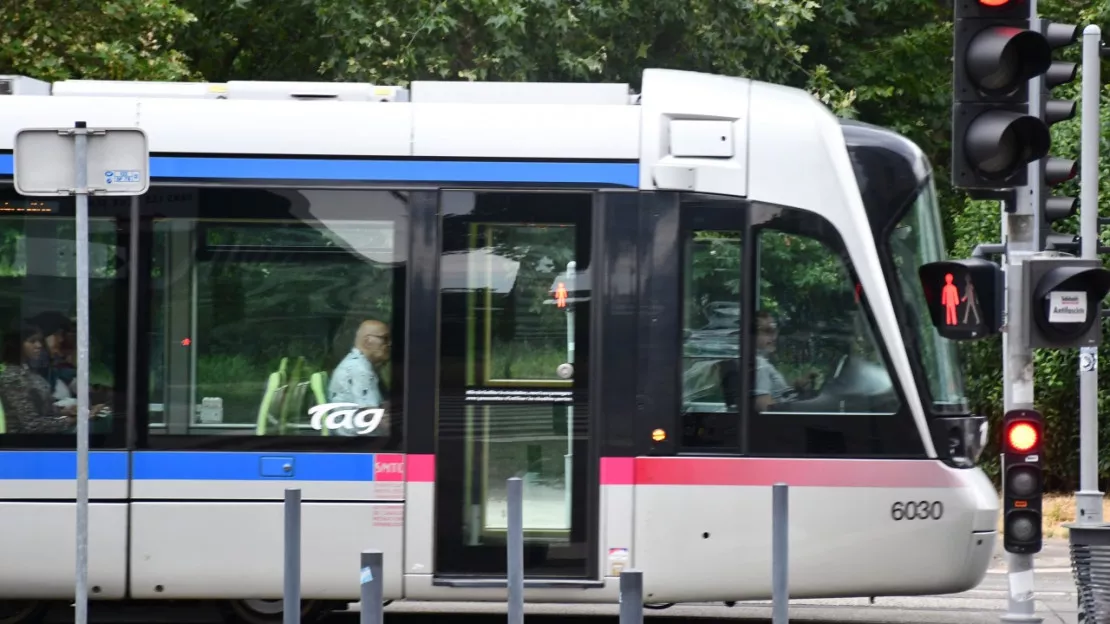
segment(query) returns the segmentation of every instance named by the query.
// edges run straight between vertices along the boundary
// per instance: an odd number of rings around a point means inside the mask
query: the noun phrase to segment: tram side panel
[[[404,456],[397,454],[205,452],[136,452],[133,471],[131,569],[130,595],[137,599],[276,599],[282,597],[284,554],[284,489],[301,488],[302,595],[306,599],[358,600],[359,593],[359,560],[362,549],[382,550],[385,599],[402,598],[402,554],[404,515]]]
[[[989,481],[979,470],[955,470],[930,460],[824,460],[733,458],[638,458],[635,462],[635,566],[644,572],[645,601],[659,602],[769,599],[771,595],[772,484],[789,483],[789,565],[792,598],[938,594],[964,591],[980,583],[993,553],[997,498]]]
[[[76,453],[72,451],[2,451],[0,457],[0,599],[71,599],[75,596],[74,575],[76,553]],[[89,496],[94,502],[89,505],[88,562],[89,595],[91,599],[119,599],[124,597],[126,586],[127,492],[127,453],[94,451],[89,458]]]

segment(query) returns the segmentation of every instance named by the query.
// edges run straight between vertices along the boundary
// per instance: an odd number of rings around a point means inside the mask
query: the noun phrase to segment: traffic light
[[[1030,299],[1027,345],[1031,348],[1066,348],[1096,346],[1101,343],[1101,302],[1110,290],[1110,270],[1103,268],[1100,259],[1088,259],[1045,257],[1027,259],[1023,264],[1023,286]]]
[[[1076,161],[1072,159],[1049,156],[1040,163],[1038,169],[1042,184],[1039,210],[1040,234],[1039,249],[1059,251],[1077,255],[1081,249],[1079,236],[1053,232],[1053,223],[1070,217],[1076,213],[1076,198],[1072,196],[1053,196],[1049,190],[1072,179],[1077,175]],[[1076,79],[1078,66],[1075,62],[1053,61],[1040,79],[1041,91],[1039,116],[1047,127],[1074,117],[1076,113],[1076,104],[1075,100],[1051,99],[1051,89],[1072,82]],[[1039,30],[1052,50],[1069,46],[1079,41],[1080,29],[1077,25],[1057,23],[1039,20]]]
[[[1033,554],[1039,552],[1042,546],[1042,518],[1043,474],[1042,470],[1044,423],[1042,415],[1034,410],[1011,410],[1003,416],[1002,431],[1003,533],[1005,551],[1018,554]]]
[[[998,264],[978,258],[932,262],[922,265],[918,272],[924,294],[929,307],[930,317],[941,336],[954,340],[975,340],[998,333],[1002,324],[1004,283],[1002,271]]]
[[[1051,62],[1051,49],[1044,35],[1030,28],[1031,9],[1027,0],[955,0],[952,128],[952,178],[954,187],[966,189],[1007,189],[1027,184],[1027,164],[1045,156],[1050,142],[1047,125],[1035,115],[1029,115],[1028,81],[1049,70]]]

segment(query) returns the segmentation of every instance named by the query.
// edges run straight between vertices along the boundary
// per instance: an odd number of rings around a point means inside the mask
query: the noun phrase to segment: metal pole
[[[1006,330],[1003,344],[1004,410],[1034,409],[1034,364],[1032,351],[1026,346],[1027,303],[1022,284],[1022,262],[1037,252],[1040,243],[1039,220],[1043,179],[1041,169],[1042,161],[1034,161],[1028,165],[1028,185],[1017,189],[1014,211],[1010,213],[1003,212],[1007,247],[1005,280],[1006,284]],[[1007,612],[1000,618],[1004,622],[1019,624],[1040,624],[1043,619],[1035,615],[1035,595],[1033,589],[1033,555],[1007,553],[1008,583]],[[1043,81],[1043,75],[1029,82],[1029,114],[1041,117]],[[1037,28],[1037,0],[1030,0],[1030,27]]]
[[[787,624],[789,620],[788,611],[789,596],[788,575],[788,548],[789,524],[788,485],[784,483],[773,484],[772,517],[772,624]]]
[[[511,477],[508,482],[507,568],[508,596],[508,624],[524,624],[523,603],[524,586],[523,525],[522,509],[523,505],[523,483],[520,477]]]
[[[301,598],[300,594],[301,570],[301,491],[297,488],[289,488],[285,490],[284,509],[284,581],[283,604],[283,624],[300,624],[300,616]]]
[[[1100,118],[1100,56],[1101,34],[1099,26],[1089,25],[1083,31],[1082,45],[1080,199],[1081,239],[1081,257],[1085,259],[1097,259],[1099,242],[1099,144],[1101,139]],[[1079,490],[1076,494],[1078,524],[1102,523],[1102,494],[1098,487],[1098,347],[1085,347],[1080,349],[1080,477]]]
[[[383,553],[378,550],[366,550],[361,553],[360,562],[360,624],[383,624]]]
[[[76,428],[77,446],[76,588],[75,611],[77,624],[86,624],[88,620],[88,540],[89,488],[89,320],[88,179],[88,140],[86,121],[77,121],[74,130],[75,156],[77,307],[77,395],[78,404]]]
[[[623,570],[620,575],[619,596],[619,624],[643,624],[643,577],[641,571],[633,570]]]

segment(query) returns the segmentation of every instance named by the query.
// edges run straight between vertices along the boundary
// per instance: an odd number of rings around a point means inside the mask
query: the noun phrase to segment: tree
[[[95,3],[70,2],[66,0],[9,0],[0,4],[0,22],[6,26],[0,31],[0,71],[26,75],[43,80],[54,81],[72,78],[103,79],[177,80],[194,77],[186,56],[175,48],[175,36],[181,29],[195,20],[194,16],[170,0],[111,0]]]

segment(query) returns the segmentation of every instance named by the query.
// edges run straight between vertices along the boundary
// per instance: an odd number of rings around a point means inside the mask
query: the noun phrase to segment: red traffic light
[[[1018,422],[1010,425],[1006,433],[1006,443],[1010,450],[1016,452],[1028,452],[1035,448],[1040,441],[1040,432],[1038,428],[1032,424],[1027,422]]]
[[[1004,6],[1009,4],[1010,0],[979,0],[979,4],[990,7],[995,7]]]

